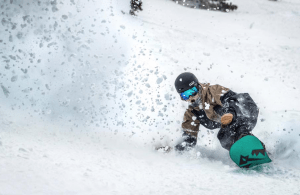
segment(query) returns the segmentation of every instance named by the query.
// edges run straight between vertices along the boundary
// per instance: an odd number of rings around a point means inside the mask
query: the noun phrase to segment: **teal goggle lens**
[[[198,93],[198,89],[195,87],[192,88],[181,93],[180,95],[183,100],[188,100],[190,96],[194,96]]]

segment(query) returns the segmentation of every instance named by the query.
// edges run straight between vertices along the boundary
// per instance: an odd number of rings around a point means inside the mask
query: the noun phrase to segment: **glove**
[[[185,151],[189,150],[195,146],[197,142],[197,138],[196,138],[192,136],[188,136],[184,134],[183,137],[184,135],[184,141],[175,146],[175,150],[181,152],[187,150]]]
[[[233,114],[229,113],[224,114],[221,118],[221,123],[223,127],[224,125],[224,127],[228,125],[232,122],[233,118]]]

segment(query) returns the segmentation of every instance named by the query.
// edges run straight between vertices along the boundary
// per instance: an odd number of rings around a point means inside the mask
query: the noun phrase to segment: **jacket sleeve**
[[[204,110],[202,108],[200,111],[196,110],[192,110],[192,112],[197,118],[197,119],[200,123],[202,125],[208,129],[212,130],[213,129],[219,128],[221,127],[221,123],[217,122],[214,121],[209,119],[206,114]]]
[[[196,116],[192,113],[192,109],[190,106],[186,111],[184,115],[184,117],[182,125],[183,130],[186,135],[188,135],[192,136],[197,137],[199,130],[200,125],[200,121],[198,121]]]
[[[197,141],[198,132],[199,132],[200,123],[191,111],[192,109],[190,108],[188,109],[187,109],[184,115],[183,124],[182,122],[183,136],[183,141],[177,145],[176,144],[175,148],[177,151],[181,151],[188,150],[192,148],[196,145]]]

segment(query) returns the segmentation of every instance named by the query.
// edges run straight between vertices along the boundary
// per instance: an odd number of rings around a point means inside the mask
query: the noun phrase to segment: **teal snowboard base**
[[[230,150],[230,158],[241,168],[250,168],[254,166],[262,164],[271,162],[271,160],[268,155],[264,146],[260,140],[254,136],[250,135],[246,135],[248,136],[243,137],[237,141],[233,144]]]

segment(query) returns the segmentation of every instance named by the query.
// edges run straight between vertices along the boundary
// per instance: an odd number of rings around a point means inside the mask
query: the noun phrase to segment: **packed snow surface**
[[[296,0],[269,1],[265,0],[242,0],[235,2],[239,7],[237,11],[226,13],[187,8],[168,0],[143,0],[143,12],[137,13],[137,18],[129,15],[129,0],[93,1],[72,0],[68,1],[55,1],[3,0],[0,5],[0,161],[0,194],[175,194],[300,194],[300,129],[300,69],[300,3]],[[201,127],[196,148],[182,155],[172,151],[166,154],[153,149],[160,146],[173,146],[180,141],[182,117],[187,106],[180,98],[173,86],[176,76],[185,71],[193,72],[202,83],[219,84],[236,92],[249,93],[260,108],[258,124],[252,133],[264,142],[273,162],[250,170],[241,170],[230,160],[228,152],[221,147],[216,135],[219,130],[211,131]]]

